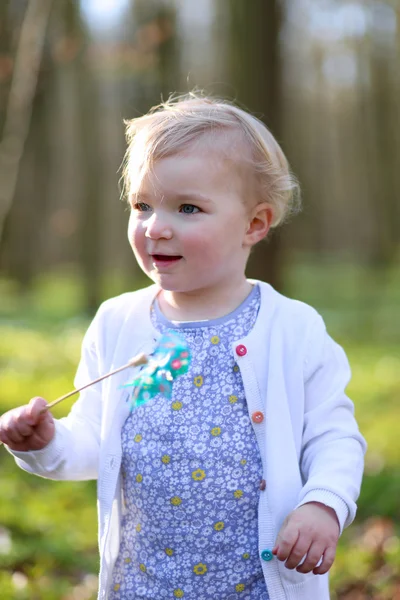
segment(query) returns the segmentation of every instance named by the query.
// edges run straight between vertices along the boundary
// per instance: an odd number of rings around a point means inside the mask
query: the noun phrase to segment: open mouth
[[[171,255],[155,254],[151,254],[154,263],[159,264],[171,264],[175,263],[183,257],[179,255]]]
[[[181,256],[177,255],[169,255],[157,254],[153,254],[152,256],[155,260],[170,261],[176,260],[181,258]]]

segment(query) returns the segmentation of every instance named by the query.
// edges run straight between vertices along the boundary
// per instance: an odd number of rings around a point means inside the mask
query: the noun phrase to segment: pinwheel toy
[[[185,340],[176,334],[169,333],[162,336],[157,347],[148,360],[147,366],[143,368],[133,382],[122,387],[128,387],[133,386],[134,390],[132,395],[131,406],[131,410],[136,407],[141,405],[160,393],[169,399],[172,395],[172,389],[173,381],[179,376],[187,372],[190,364],[190,353]]]
[[[137,355],[126,364],[64,395],[50,403],[42,410],[45,411],[71,396],[102,380],[131,367],[143,365],[144,367],[131,383],[126,384],[121,387],[133,387],[131,402],[131,410],[141,405],[160,393],[169,399],[172,394],[172,387],[174,379],[188,371],[190,363],[190,353],[184,339],[177,334],[167,333],[162,336],[154,352],[149,356],[142,354]]]

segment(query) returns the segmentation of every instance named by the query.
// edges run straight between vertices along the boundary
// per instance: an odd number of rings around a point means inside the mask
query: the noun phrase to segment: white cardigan
[[[266,415],[262,424],[253,424],[261,455],[266,489],[260,493],[258,517],[259,527],[259,551],[271,550],[283,520],[297,505],[312,501],[321,502],[335,509],[342,529],[354,520],[363,470],[363,457],[366,447],[353,415],[353,404],[343,392],[350,378],[348,362],[342,349],[327,335],[322,318],[309,305],[283,297],[266,283],[259,282],[261,290],[261,306],[255,326],[248,336],[232,343],[232,350],[242,375],[249,412],[261,411]],[[80,480],[98,478],[98,496],[100,567],[99,600],[106,600],[113,567],[119,548],[122,509],[120,473],[121,455],[121,428],[129,413],[126,390],[119,387],[133,378],[133,373],[125,371],[84,390],[67,417],[56,422],[56,436],[45,449],[33,452],[14,452],[17,462],[23,469],[47,478]],[[82,356],[75,383],[77,387],[125,363],[139,352],[151,353],[158,335],[151,325],[149,308],[159,288],[153,285],[140,291],[124,294],[103,303],[88,330],[82,346]],[[329,600],[328,576],[304,575],[288,569],[274,557],[261,562],[271,600]],[[239,357],[234,350],[239,343],[246,347],[247,354]]]

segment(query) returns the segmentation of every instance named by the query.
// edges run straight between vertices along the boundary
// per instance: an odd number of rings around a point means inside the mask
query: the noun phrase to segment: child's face
[[[139,191],[130,198],[132,209],[129,223],[128,236],[137,261],[144,272],[164,290],[186,293],[209,290],[236,282],[244,277],[244,271],[251,244],[246,236],[251,218],[243,196],[241,183],[232,166],[221,160],[215,152],[193,152],[159,159],[152,170],[144,176]]]

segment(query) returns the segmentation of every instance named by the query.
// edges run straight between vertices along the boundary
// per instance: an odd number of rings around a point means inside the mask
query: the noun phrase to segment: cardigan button
[[[261,558],[265,561],[270,561],[273,559],[273,555],[271,550],[267,549],[266,549],[261,552]]]
[[[266,488],[266,480],[264,479],[262,479],[260,483],[259,488],[260,491],[264,491]]]
[[[236,348],[236,354],[239,356],[243,356],[247,354],[247,349],[245,345],[239,344]]]
[[[257,411],[252,414],[252,421],[255,423],[262,423],[264,419],[264,415],[262,412],[258,411]]]

